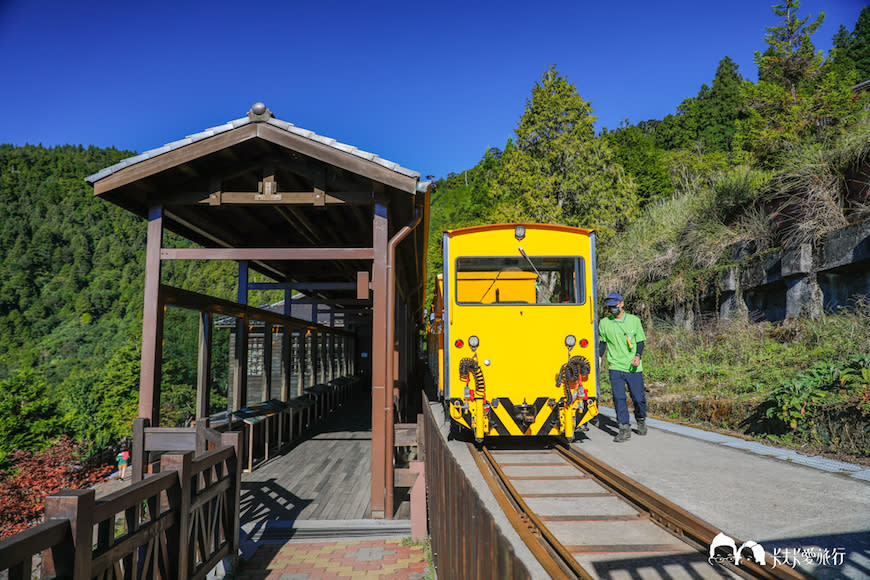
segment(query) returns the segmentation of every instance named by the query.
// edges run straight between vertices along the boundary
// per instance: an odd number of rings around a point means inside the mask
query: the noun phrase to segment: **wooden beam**
[[[370,298],[362,299],[363,300],[350,298],[344,299],[340,298],[336,299],[326,299],[306,297],[304,298],[299,298],[291,299],[292,304],[311,304],[313,303],[334,306],[363,306],[370,305],[372,302]]]
[[[374,250],[370,248],[323,248],[318,248],[167,248],[160,251],[160,260],[326,260],[372,260],[374,256]]]
[[[146,178],[158,173],[174,168],[182,164],[231,147],[239,143],[258,137],[258,124],[248,124],[193,143],[154,157],[136,163],[105,177],[94,183],[94,195],[99,195]]]
[[[284,147],[314,158],[327,164],[335,166],[365,177],[412,195],[416,194],[416,186],[418,179],[395,171],[377,163],[352,154],[264,123],[256,123],[257,135],[262,138]]]
[[[246,317],[250,320],[256,320],[281,325],[307,329],[322,329],[326,331],[330,331],[328,327],[306,320],[294,318],[270,311],[202,294],[165,285],[160,285],[160,292],[161,303],[193,310],[207,311],[216,314],[222,314],[238,318]],[[338,329],[332,331],[341,334],[346,332]]]
[[[279,283],[259,282],[257,283],[249,283],[248,288],[251,290],[300,290],[304,289],[309,290],[351,290],[357,287],[355,283],[351,282],[305,282]],[[324,303],[321,299],[316,299],[316,303]],[[298,304],[303,302],[294,302]]]

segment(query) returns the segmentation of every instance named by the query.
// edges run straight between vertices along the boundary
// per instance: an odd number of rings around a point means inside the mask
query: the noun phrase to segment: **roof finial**
[[[264,103],[258,101],[253,104],[250,110],[247,114],[248,117],[251,122],[265,122],[274,116]]]

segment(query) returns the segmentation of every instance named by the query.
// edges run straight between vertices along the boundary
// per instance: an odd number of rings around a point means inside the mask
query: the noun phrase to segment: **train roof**
[[[519,222],[515,223],[491,224],[472,226],[450,230],[444,230],[449,236],[462,235],[487,231],[505,229],[513,229],[520,224],[527,229],[550,230],[562,231],[588,235],[596,231],[595,229],[580,228],[558,224],[548,224],[536,223]]]

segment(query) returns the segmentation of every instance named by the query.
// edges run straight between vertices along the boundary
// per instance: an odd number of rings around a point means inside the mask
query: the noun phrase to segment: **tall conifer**
[[[622,169],[616,161],[605,139],[595,138],[591,105],[579,95],[576,88],[551,65],[536,84],[515,132],[517,141],[506,148],[501,169],[491,190],[496,218],[501,221],[528,221],[597,227],[608,234],[637,215],[637,202],[633,180],[624,176]]]

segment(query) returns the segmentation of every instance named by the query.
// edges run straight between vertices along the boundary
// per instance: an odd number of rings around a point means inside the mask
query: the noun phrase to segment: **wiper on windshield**
[[[522,247],[518,245],[518,249],[522,255],[528,262],[531,266],[535,272],[537,277],[540,278],[541,276],[540,272],[537,269]]]

